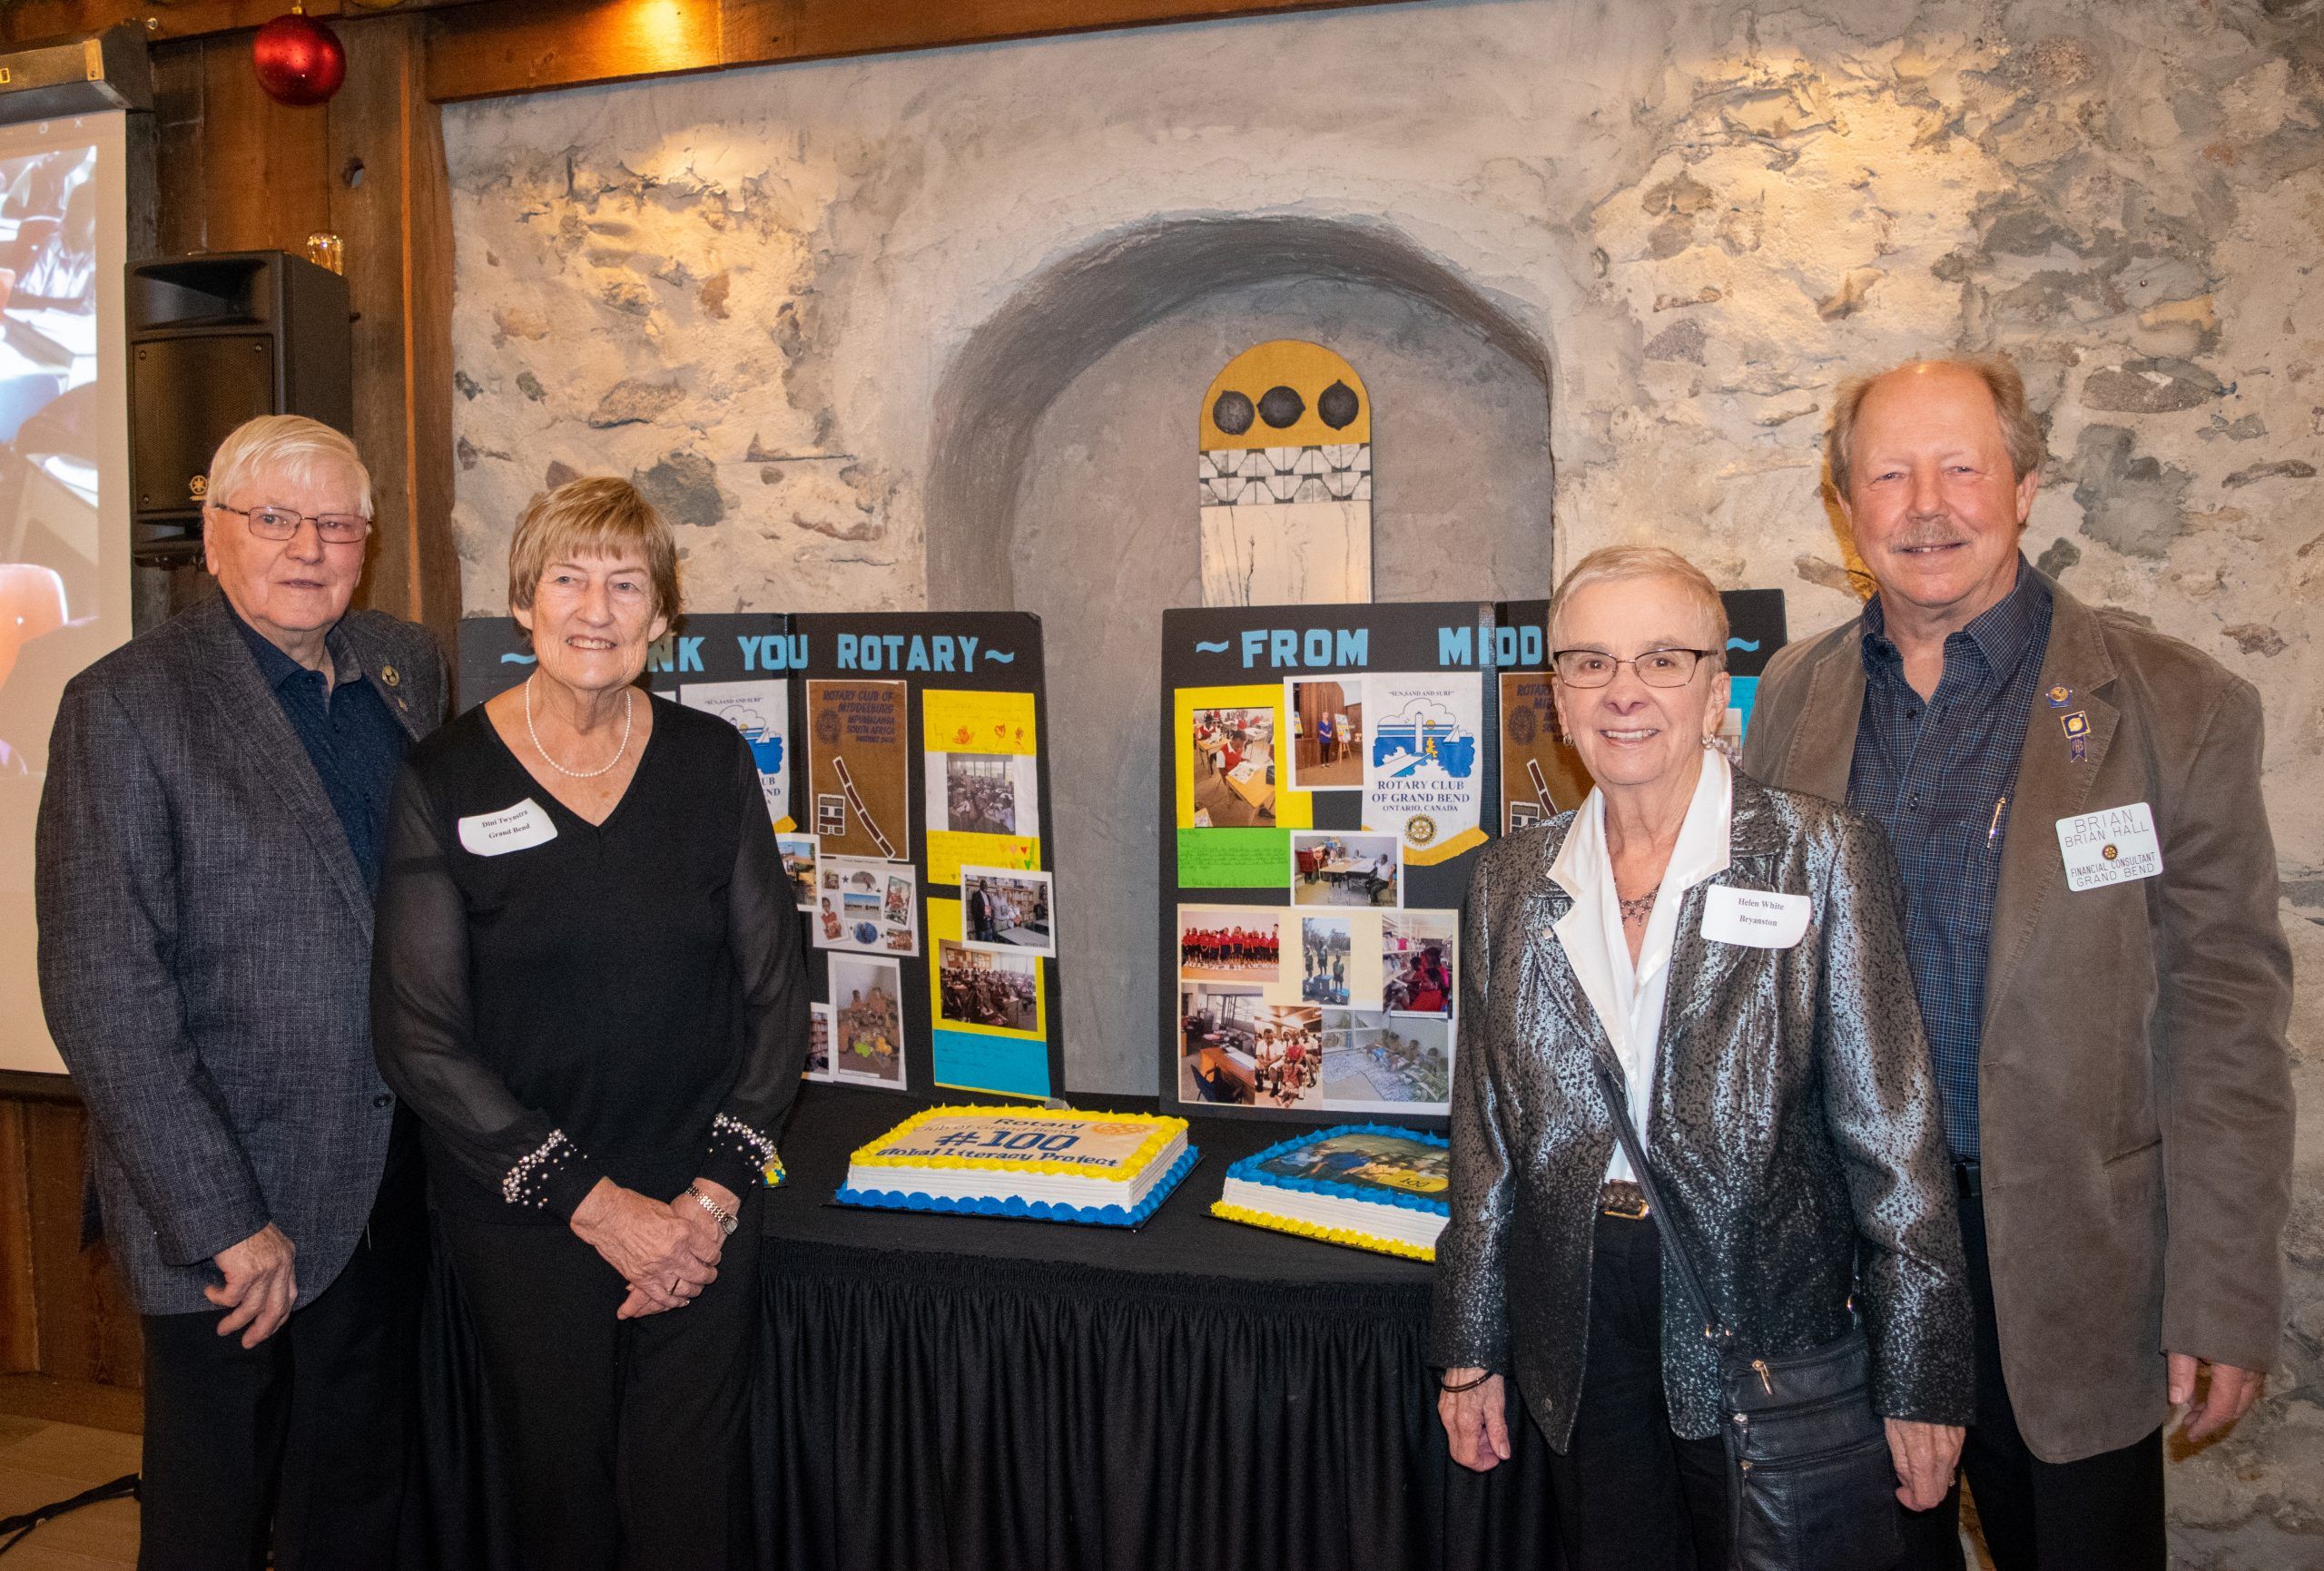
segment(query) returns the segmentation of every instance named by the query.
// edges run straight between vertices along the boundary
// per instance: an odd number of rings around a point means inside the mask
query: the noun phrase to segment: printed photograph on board
[[[1401,904],[1401,869],[1398,838],[1390,834],[1315,830],[1293,832],[1290,837],[1292,851],[1292,899],[1295,906],[1395,907]]]
[[[1455,997],[1455,954],[1458,917],[1457,912],[1403,910],[1382,914],[1383,1002],[1388,1013],[1452,1018]]]
[[[1364,702],[1363,679],[1354,675],[1328,678],[1298,678],[1286,680],[1286,711],[1293,739],[1288,753],[1290,788],[1297,790],[1362,789],[1364,780]]]
[[[1187,980],[1213,980],[1264,984],[1280,981],[1283,909],[1271,908],[1214,908],[1181,907],[1178,914],[1180,977]]]
[[[804,1080],[825,1081],[832,1079],[832,1006],[825,1002],[810,1005],[810,1049],[802,1076]]]
[[[962,943],[944,938],[935,944],[938,976],[938,1018],[940,1024],[980,1027],[1030,1035],[1039,1035],[1039,971],[1035,956],[971,949]]]
[[[1321,1108],[1322,1011],[1315,1006],[1262,1006],[1256,1014],[1253,1061],[1255,1105],[1287,1110]]]
[[[1193,712],[1190,735],[1194,763],[1193,797],[1196,828],[1276,828],[1277,757],[1275,748],[1275,710],[1269,708],[1205,708]]]
[[[784,872],[793,884],[796,908],[803,913],[816,910],[819,849],[814,836],[783,834],[777,837],[778,849]]]
[[[960,883],[966,912],[965,941],[970,948],[1056,955],[1051,875],[1046,873],[965,866],[960,869]]]
[[[1301,997],[1304,1003],[1344,1007],[1350,1003],[1350,975],[1354,954],[1353,923],[1350,918],[1308,916],[1301,918]]]
[[[828,960],[833,1028],[832,1076],[836,1081],[904,1089],[907,1084],[901,1006],[900,967],[896,961],[835,953]]]
[[[939,886],[958,884],[960,865],[1031,869],[1039,867],[1039,765],[1034,694],[1022,692],[964,692],[930,689],[921,692],[927,882]]]
[[[1178,1072],[1180,1101],[1237,1106],[1253,1106],[1256,1092],[1256,1020],[1265,1006],[1258,987],[1191,984],[1179,987],[1181,1049]]]
[[[1448,1111],[1453,1049],[1451,1020],[1328,1007],[1323,1015],[1323,1104],[1327,1111],[1442,1114]]]

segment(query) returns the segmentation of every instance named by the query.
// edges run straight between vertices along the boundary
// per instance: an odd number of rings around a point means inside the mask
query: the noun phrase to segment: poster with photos
[[[679,700],[683,706],[718,715],[731,722],[747,741],[755,764],[772,822],[779,832],[794,827],[790,806],[789,682],[780,678],[680,684]]]
[[[807,682],[811,737],[806,829],[817,836],[825,853],[899,860],[910,857],[908,692],[902,682],[812,680]]]
[[[817,948],[915,957],[920,951],[916,869],[911,863],[825,855],[819,859],[815,909],[810,914],[811,938]]]
[[[832,1023],[832,1078],[837,1082],[907,1089],[907,1078],[900,966],[895,960],[834,953],[828,961]]]
[[[1385,1111],[1439,1116],[1449,1111],[1450,1075],[1454,1049],[1458,915],[1451,910],[1327,909],[1183,905],[1178,908],[1178,1092],[1182,1101],[1328,1114]]]

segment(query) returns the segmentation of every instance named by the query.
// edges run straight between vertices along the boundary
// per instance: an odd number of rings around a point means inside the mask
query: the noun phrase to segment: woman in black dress
[[[675,543],[665,523],[625,481],[592,477],[563,486],[527,509],[511,543],[510,600],[538,661],[527,682],[456,719],[410,753],[399,786],[378,914],[373,1002],[375,1045],[384,1078],[422,1118],[431,1184],[454,1274],[477,1330],[488,1399],[506,1451],[519,1561],[553,1569],[742,1566],[750,1553],[742,1420],[756,1300],[758,1183],[796,1089],[808,1043],[807,987],[798,919],[747,742],[724,720],[655,699],[634,684],[677,607]]]

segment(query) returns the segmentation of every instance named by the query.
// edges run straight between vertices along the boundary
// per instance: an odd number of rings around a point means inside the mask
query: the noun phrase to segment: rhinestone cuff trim
[[[547,1188],[552,1177],[578,1160],[581,1154],[560,1129],[554,1130],[542,1144],[520,1159],[504,1176],[500,1186],[504,1200],[511,1205],[542,1208],[547,1204]]]
[[[713,1120],[710,1144],[712,1151],[731,1151],[753,1169],[763,1169],[777,1157],[777,1149],[775,1142],[740,1120],[721,1112]]]

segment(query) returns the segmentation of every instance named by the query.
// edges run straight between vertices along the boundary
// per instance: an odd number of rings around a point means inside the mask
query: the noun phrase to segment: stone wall
[[[2293,1031],[2306,1105],[2324,1102],[2324,817],[2319,437],[2324,434],[2324,292],[2309,280],[2324,235],[2324,8],[2312,0],[2019,0],[2019,4],[1822,0],[1764,14],[1729,0],[1440,0],[1436,3],[695,77],[447,110],[455,196],[459,535],[468,609],[498,610],[507,530],[529,495],[569,470],[634,473],[681,523],[695,608],[841,609],[1009,603],[1049,610],[1059,662],[1065,603],[1192,575],[1193,503],[1116,484],[1126,429],[1182,449],[1154,375],[1185,376],[1185,431],[1210,368],[1188,349],[1275,280],[1285,322],[1333,321],[1358,342],[1419,323],[1418,357],[1443,358],[1443,396],[1384,398],[1375,439],[1384,540],[1419,516],[1391,512],[1392,476],[1423,474],[1437,407],[1510,409],[1512,364],[1542,377],[1556,561],[1611,540],[1658,538],[1689,551],[1723,583],[1785,586],[1798,631],[1853,610],[1848,549],[1820,495],[1816,440],[1839,377],[1925,350],[2009,349],[2052,418],[2051,457],[2026,547],[2076,594],[2145,615],[2258,684],[2271,728],[2267,775],[2301,987]],[[2232,1438],[2174,1468],[2174,1530],[2183,1566],[2287,1567],[2324,1558],[2324,1117],[2306,1117],[2293,1242],[2296,1299],[2276,1396]],[[1384,594],[1483,596],[1542,571],[1539,506],[1507,512],[1511,470],[1439,475],[1402,506],[1462,521],[1463,549]],[[1094,986],[1068,1000],[1074,1084],[1149,1089],[1144,1041],[1125,1052]],[[1148,866],[1152,802],[1139,779],[1062,833],[1090,865]],[[1126,579],[1059,533],[1077,468],[1108,542],[1159,555]],[[1091,933],[1136,934],[1141,884],[1066,894]],[[1341,274],[1384,296],[1361,323],[1297,286]],[[1129,703],[1152,704],[1152,652],[1134,646],[1107,668]],[[1109,428],[1080,398],[1118,386],[1141,424]],[[1186,310],[1181,346],[1141,358],[1137,340]],[[1106,270],[1114,259],[1175,246],[1172,270]],[[1302,243],[1270,247],[1265,222],[1295,226]]]

